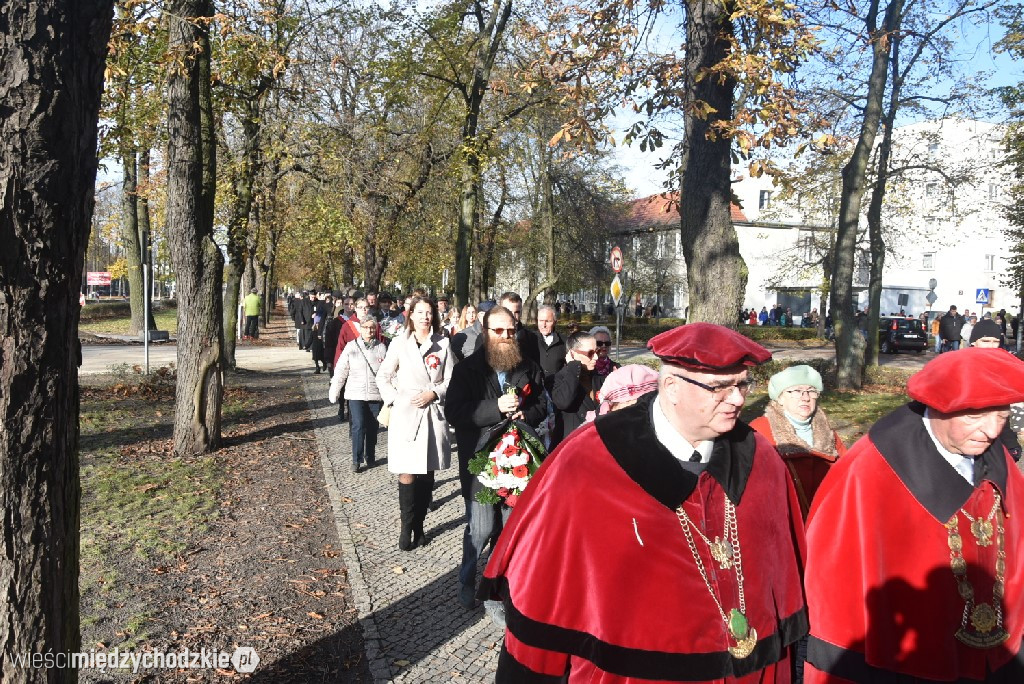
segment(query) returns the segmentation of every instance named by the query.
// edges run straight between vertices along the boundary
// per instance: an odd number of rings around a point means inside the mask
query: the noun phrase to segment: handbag
[[[378,424],[386,428],[389,426],[392,404],[387,404],[382,407],[378,414],[377,419]]]
[[[391,410],[392,404],[385,404],[378,413],[377,420],[378,424],[386,428],[389,426]],[[372,376],[375,374],[374,370],[361,346],[359,344],[356,340],[356,346],[359,350],[365,361]]]

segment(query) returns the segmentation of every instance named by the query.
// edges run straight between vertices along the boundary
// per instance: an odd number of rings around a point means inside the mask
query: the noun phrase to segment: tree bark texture
[[[0,217],[0,407],[0,493],[3,515],[0,561],[0,680],[8,684],[78,681],[76,670],[16,667],[14,657],[34,653],[79,651],[79,436],[78,345],[79,299],[86,246],[90,230],[97,163],[97,124],[107,45],[113,14],[111,0],[40,0],[31,3],[7,2],[0,9]]]
[[[842,185],[832,289],[832,312],[836,333],[837,385],[839,389],[859,389],[863,381],[864,357],[864,340],[857,329],[853,285],[860,216],[868,166],[880,122],[887,77],[892,32],[896,29],[903,0],[894,0],[887,6],[881,30],[877,25],[879,0],[872,0],[865,19],[867,31],[872,43],[873,59],[868,84],[860,133],[851,158],[842,171]]]
[[[242,136],[242,149],[233,178],[234,195],[228,229],[227,261],[224,271],[225,290],[224,299],[224,368],[234,368],[239,304],[242,296],[241,284],[248,257],[247,249],[250,218],[253,205],[253,190],[258,167],[259,112],[253,103],[248,103],[240,116]]]
[[[730,150],[731,141],[715,134],[712,125],[716,120],[729,120],[732,116],[735,80],[727,77],[721,80],[709,77],[697,80],[696,76],[727,57],[732,27],[729,17],[731,3],[714,0],[686,0],[686,79],[684,101],[685,132],[680,163],[680,191],[681,241],[686,264],[689,295],[688,322],[703,321],[736,328],[738,311],[743,302],[748,272],[740,253],[738,240],[731,218]],[[714,111],[705,117],[697,114],[692,107],[699,102],[707,103]]]
[[[168,110],[168,141],[167,220],[171,253],[177,277],[178,316],[177,377],[174,434],[175,452],[182,456],[212,451],[219,446],[222,393],[222,283],[223,257],[213,238],[213,193],[210,185],[213,148],[211,134],[203,129],[213,121],[205,112],[203,93],[210,90],[202,85],[203,73],[208,74],[209,43],[206,29],[191,18],[207,16],[208,4],[202,0],[173,0],[168,7],[170,65],[167,88]]]

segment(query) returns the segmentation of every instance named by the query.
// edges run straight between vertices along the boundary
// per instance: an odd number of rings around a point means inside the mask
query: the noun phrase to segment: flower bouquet
[[[483,504],[503,504],[513,508],[533,475],[540,466],[546,452],[542,444],[529,427],[517,421],[509,420],[499,425],[491,434],[496,436],[483,447],[469,463],[468,469],[485,487],[476,494],[476,500]]]

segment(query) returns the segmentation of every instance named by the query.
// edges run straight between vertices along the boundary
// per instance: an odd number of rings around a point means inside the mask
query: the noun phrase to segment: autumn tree
[[[0,251],[0,416],[0,476],[4,515],[0,578],[6,593],[0,605],[0,678],[5,682],[76,682],[78,673],[72,669],[34,669],[16,664],[15,658],[31,654],[79,652],[79,483],[78,300],[97,169],[97,126],[107,42],[113,18],[110,0],[55,1],[5,4],[0,31],[0,94],[5,105],[0,115],[0,240],[5,247]]]
[[[223,388],[222,349],[222,274],[224,259],[212,236],[216,179],[214,124],[211,91],[209,25],[212,12],[208,0],[172,0],[167,7],[169,65],[166,90],[168,115],[167,186],[167,218],[172,256],[177,279],[178,311],[177,379],[174,430],[175,452],[181,455],[204,453],[218,448],[221,437],[221,409]]]
[[[1004,140],[1005,157],[1002,164],[1011,172],[1013,178],[1004,210],[1009,226],[1005,233],[1009,246],[1009,268],[1004,283],[1017,294],[1020,304],[1018,311],[1024,316],[1024,81],[1003,87],[998,90],[999,98],[1010,114]],[[1016,60],[1024,60],[1024,6],[1015,3],[1004,7],[1000,11],[1000,18],[1006,30],[1005,36],[999,41],[997,48],[1009,54]],[[1017,333],[1018,352],[1021,346],[1021,333]]]
[[[744,161],[755,176],[772,169],[764,155],[777,146],[798,140],[808,141],[814,127],[797,95],[784,81],[816,46],[800,11],[784,0],[680,0],[671,3],[649,0],[645,2],[607,4],[588,3],[549,61],[562,72],[560,92],[577,104],[577,116],[566,123],[564,132],[577,138],[604,140],[607,136],[600,119],[625,100],[636,114],[625,139],[640,144],[641,150],[669,147],[661,166],[671,169],[673,190],[678,186],[681,238],[687,269],[691,319],[733,326],[744,295],[746,272],[730,217],[732,161]]]

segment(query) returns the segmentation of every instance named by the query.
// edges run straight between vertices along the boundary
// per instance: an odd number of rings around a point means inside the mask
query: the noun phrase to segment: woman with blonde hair
[[[388,440],[388,469],[399,476],[399,501],[401,516],[400,549],[406,551],[425,543],[423,524],[432,496],[435,471],[449,467],[451,462],[449,432],[443,406],[454,363],[448,338],[442,332],[436,304],[427,297],[413,296],[411,300],[405,325],[393,339],[376,377],[378,388],[385,404],[391,406]]]

